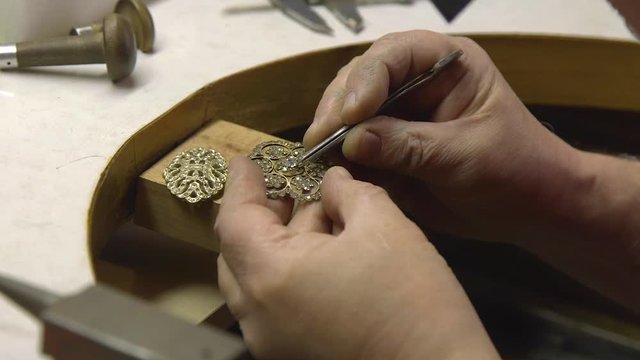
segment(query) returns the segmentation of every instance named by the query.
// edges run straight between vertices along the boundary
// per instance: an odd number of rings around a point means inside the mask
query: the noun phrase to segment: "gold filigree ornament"
[[[299,158],[304,154],[305,150],[302,144],[285,141],[276,140],[262,143],[256,146],[249,158],[256,162],[264,173],[267,192],[267,197],[274,199],[288,196],[299,201],[312,201],[321,199],[320,185],[329,165],[321,159],[300,163]]]
[[[171,162],[164,171],[163,175],[168,189],[173,195],[190,203],[196,203],[210,198],[222,190],[227,179],[228,173],[226,161],[220,153],[212,149],[198,147],[182,152],[175,156]]]

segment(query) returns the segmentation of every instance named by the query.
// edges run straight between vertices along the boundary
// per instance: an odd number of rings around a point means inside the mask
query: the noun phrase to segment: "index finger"
[[[349,64],[348,69],[339,74],[331,85],[332,90],[324,93],[320,104],[340,103],[339,116],[328,112],[321,112],[305,135],[305,147],[314,146],[327,136],[346,124],[355,124],[373,116],[389,95],[389,91],[397,88],[407,81],[428,70],[440,59],[455,50],[462,49],[467,53],[469,42],[442,34],[426,31],[413,31],[387,35],[373,43],[369,49],[355,61]],[[464,56],[459,61],[467,62],[461,66],[456,66],[457,70],[448,69],[438,76],[427,89],[428,94],[421,94],[420,107],[427,108],[434,107],[444,99],[471,66]],[[340,94],[341,98],[339,102],[326,98]]]
[[[373,116],[388,96],[391,90],[398,88],[406,82],[427,71],[439,60],[449,54],[466,46],[466,44],[457,38],[438,33],[423,30],[389,34],[376,41],[360,58],[350,72],[346,82],[345,94],[345,103],[341,113],[342,121],[346,124],[353,124]],[[433,104],[441,101],[455,85],[466,67],[458,67],[458,71],[446,71],[450,76],[428,88],[437,88],[439,96],[420,96],[427,102]],[[434,82],[443,76],[439,75]],[[429,107],[428,103],[421,106]],[[465,57],[460,60],[464,61]]]

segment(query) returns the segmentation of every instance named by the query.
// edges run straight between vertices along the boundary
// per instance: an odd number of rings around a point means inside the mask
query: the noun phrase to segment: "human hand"
[[[290,208],[279,202],[266,199],[263,176],[258,167],[246,159],[238,158],[231,161],[229,178],[216,224],[221,244],[221,254],[218,259],[219,285],[231,310],[239,321],[246,342],[254,355],[260,359],[466,359],[498,359],[497,355],[469,301],[447,265],[417,226],[405,217],[383,190],[373,185],[354,180],[344,168],[330,168],[322,182],[322,201],[301,205],[291,218]]]
[[[577,203],[571,194],[580,192],[589,186],[581,170],[582,158],[580,153],[561,140],[539,123],[516,96],[485,52],[471,40],[424,31],[414,31],[388,35],[375,42],[362,56],[356,58],[343,68],[326,90],[318,106],[315,118],[304,139],[306,148],[313,146],[344,124],[359,124],[346,137],[342,150],[347,159],[367,166],[395,171],[418,179],[427,185],[419,188],[404,186],[396,201],[420,220],[438,230],[468,237],[512,242],[535,241],[542,237],[560,237],[572,232],[567,228],[566,213]],[[439,59],[458,48],[465,52],[457,62],[450,65],[429,84],[407,95],[396,108],[396,117],[380,116],[362,123],[373,115],[391,91],[431,67]]]

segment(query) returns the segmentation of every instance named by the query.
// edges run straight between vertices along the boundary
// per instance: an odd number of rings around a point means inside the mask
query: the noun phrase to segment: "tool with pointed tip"
[[[462,56],[463,52],[461,49],[450,53],[438,61],[426,72],[418,76],[401,87],[391,94],[380,107],[374,116],[382,115],[391,104],[412,90],[430,81],[439,73],[450,64]],[[325,154],[334,147],[340,143],[345,138],[347,134],[355,125],[345,125],[316,146],[304,153],[300,158],[298,162],[311,161]]]
[[[152,17],[146,5],[140,0],[119,0],[115,7],[114,12],[123,16],[132,23],[138,49],[146,53],[152,52],[155,36],[155,30]],[[101,32],[104,30],[103,22],[97,22],[90,25],[72,28],[69,35],[88,35]]]
[[[240,338],[211,327],[193,325],[165,313],[137,299],[103,285],[92,286],[72,296],[60,297],[49,292],[8,277],[0,275],[0,292],[38,319],[43,322],[43,352],[58,360],[97,359],[108,360],[203,360],[232,360],[251,359],[245,346]]]
[[[136,62],[136,47],[134,34],[130,22],[120,15],[116,14],[109,14],[103,20],[103,32],[84,36],[68,36],[36,41],[30,41],[0,46],[0,69],[8,69],[41,66],[106,63],[109,76],[114,82],[123,79],[132,73]]]

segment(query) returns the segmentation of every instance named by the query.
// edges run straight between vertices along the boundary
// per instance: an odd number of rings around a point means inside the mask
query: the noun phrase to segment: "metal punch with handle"
[[[402,86],[391,94],[380,107],[377,111],[374,116],[382,115],[392,103],[414,89],[419,87],[429,82],[440,72],[463,55],[463,50],[457,50],[450,53],[436,62],[428,71],[418,76]],[[347,134],[355,125],[345,125],[320,143],[303,154],[299,159],[299,163],[306,161],[312,161],[325,154],[338,144],[340,144]]]

